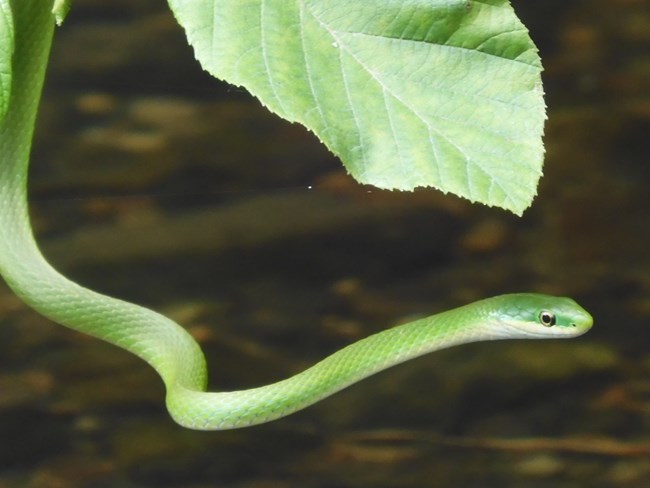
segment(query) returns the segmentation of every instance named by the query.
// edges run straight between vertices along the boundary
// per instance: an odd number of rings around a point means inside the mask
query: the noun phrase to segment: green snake
[[[37,6],[48,3],[41,0],[14,0],[16,49],[13,59],[14,76],[9,108],[0,128],[0,271],[6,282],[22,300],[39,312],[60,324],[110,342],[142,358],[158,372],[165,384],[167,408],[174,420],[186,427],[205,430],[238,428],[267,422],[293,413],[377,372],[429,352],[460,344],[489,340],[519,338],[565,338],[579,336],[592,326],[592,317],[572,299],[528,293],[503,295],[482,300],[380,332],[341,349],[310,368],[285,380],[262,387],[230,392],[206,392],[207,378],[205,360],[200,347],[185,329],[169,319],[149,309],[94,292],[67,279],[51,267],[39,251],[30,226],[27,201],[27,171],[33,128],[49,50],[54,22],[49,9]]]

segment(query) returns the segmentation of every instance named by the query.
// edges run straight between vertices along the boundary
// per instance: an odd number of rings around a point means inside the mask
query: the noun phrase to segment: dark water
[[[529,290],[573,296],[595,315],[595,327],[588,335],[572,341],[477,344],[438,353],[390,370],[287,419],[240,431],[200,433],[177,428],[164,410],[162,384],[148,366],[124,352],[51,323],[25,308],[2,286],[0,294],[0,487],[443,487],[642,487],[650,484],[650,243],[648,140],[650,129],[650,10],[645,0],[514,2],[543,51],[549,108],[545,173],[535,205],[520,219],[429,190],[399,195],[357,186],[311,135],[270,115],[244,92],[212,80],[199,70],[163,2],[77,0],[66,26],[57,33],[33,158],[32,187],[34,219],[44,251],[61,270],[91,288],[154,308],[180,321],[199,338],[209,360],[213,389],[237,389],[285,378],[349,342],[396,323],[501,292]]]

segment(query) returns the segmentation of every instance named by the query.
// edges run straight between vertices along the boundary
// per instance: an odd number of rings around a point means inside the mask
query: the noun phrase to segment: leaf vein
[[[260,45],[265,72],[273,96],[277,102],[282,112],[286,112],[283,102],[277,91],[273,78],[272,72],[270,67],[267,48],[266,33],[266,27],[268,23],[265,21],[266,9],[266,0],[260,0]]]

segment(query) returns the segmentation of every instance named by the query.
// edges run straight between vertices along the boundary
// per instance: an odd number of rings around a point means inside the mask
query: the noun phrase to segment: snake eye
[[[546,327],[551,327],[555,325],[556,323],[556,318],[554,314],[550,312],[546,311],[542,311],[539,315],[539,319],[542,325]]]

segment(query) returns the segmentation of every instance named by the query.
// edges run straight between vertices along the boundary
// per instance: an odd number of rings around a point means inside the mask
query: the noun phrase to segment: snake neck
[[[307,407],[367,377],[398,364],[434,351],[465,343],[499,338],[490,325],[488,309],[479,302],[396,327],[377,333],[337,351],[313,366],[287,379],[261,387],[231,392],[199,393],[186,390],[172,390],[168,392],[167,405],[172,416],[181,424],[194,429],[206,430],[239,428],[271,421]],[[185,407],[188,403],[200,406],[199,410],[212,412],[209,416],[194,417],[188,416]]]

